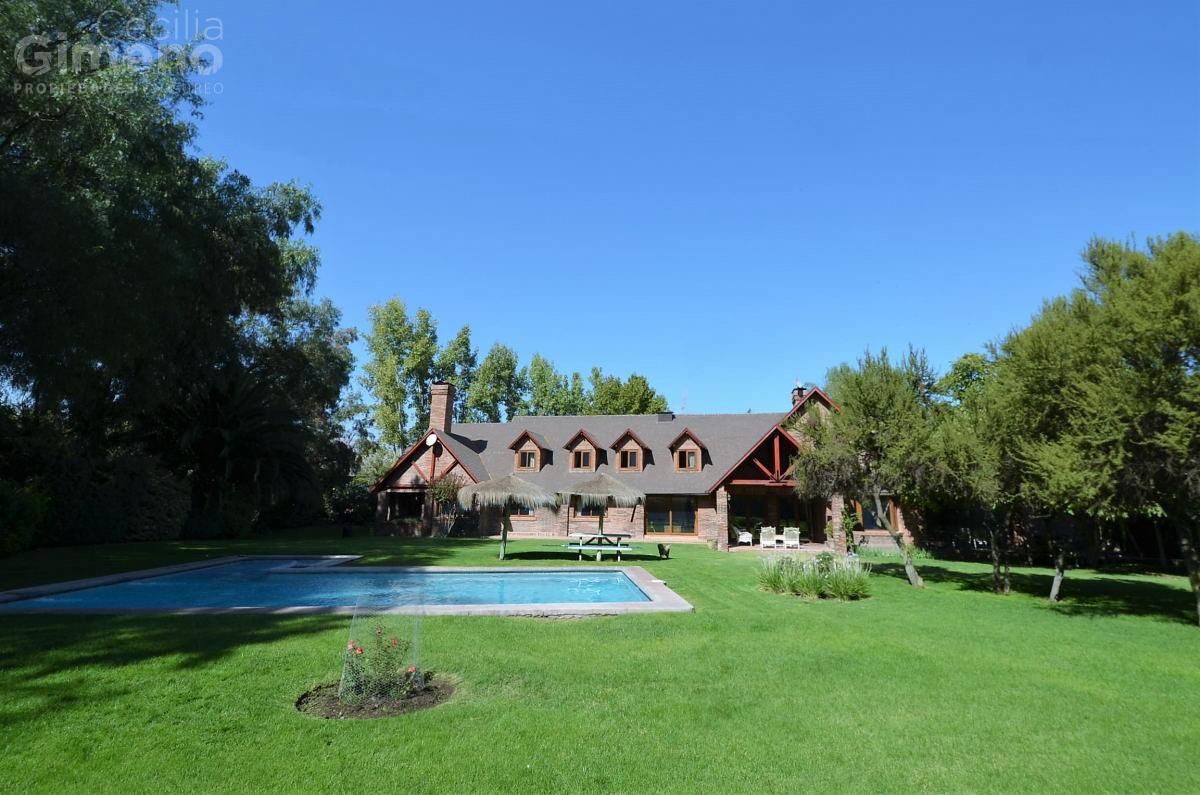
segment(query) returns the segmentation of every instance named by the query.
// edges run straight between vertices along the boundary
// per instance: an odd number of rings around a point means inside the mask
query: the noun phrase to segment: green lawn
[[[1043,602],[1050,578],[1043,570],[1017,570],[1015,595],[1001,599],[986,592],[990,571],[980,565],[924,561],[925,591],[911,590],[889,566],[874,578],[872,599],[858,603],[809,603],[755,589],[756,556],[677,545],[670,561],[638,560],[696,606],[695,614],[634,615],[574,621],[467,617],[426,618],[423,633],[425,663],[460,680],[454,700],[431,711],[380,721],[324,721],[297,714],[292,702],[310,686],[337,678],[349,625],[348,616],[0,617],[0,780],[5,791],[353,790],[358,791],[911,791],[1196,791],[1200,739],[1200,630],[1190,624],[1190,597],[1181,578],[1070,573],[1060,607]],[[33,552],[0,562],[0,589],[237,552],[360,552],[372,563],[494,564],[495,542],[338,538],[314,531],[287,540],[129,545]],[[558,559],[544,541],[513,542],[515,567]]]

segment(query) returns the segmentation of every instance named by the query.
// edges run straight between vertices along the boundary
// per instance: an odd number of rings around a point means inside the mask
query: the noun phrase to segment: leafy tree
[[[175,458],[178,465],[191,465],[192,515],[195,526],[239,533],[249,528],[262,511],[293,490],[314,483],[315,476],[306,451],[308,434],[300,415],[281,404],[269,380],[234,364],[195,384],[180,395],[173,410],[164,417],[160,439],[178,438],[179,443],[162,451],[167,459]]]
[[[983,517],[993,564],[993,591],[1005,595],[1010,592],[1009,553],[1012,546],[1014,511],[1021,504],[1022,470],[1015,453],[1021,421],[1016,402],[1004,400],[1004,382],[1000,379],[996,362],[977,352],[959,358],[937,385],[936,390],[949,398],[949,403],[935,408],[931,414],[933,429],[929,437],[931,468],[923,482],[925,499],[958,504]]]
[[[378,435],[378,441],[395,452],[403,451],[409,440],[408,412],[409,382],[403,368],[414,337],[414,331],[404,303],[394,297],[383,304],[369,307],[370,329],[365,338],[370,357],[364,365],[362,383],[375,400],[370,409],[374,427]]]
[[[418,309],[413,327],[412,338],[405,358],[402,364],[402,371],[414,416],[414,431],[420,432],[429,427],[431,391],[430,387],[435,379],[435,365],[438,355],[437,323],[427,309]]]
[[[534,416],[558,416],[583,414],[584,398],[582,391],[582,380],[575,374],[579,392],[573,392],[567,377],[560,373],[548,359],[535,353],[528,368],[523,373],[528,384],[529,394],[522,407],[522,413]]]
[[[556,416],[580,414],[585,415],[646,414],[667,411],[667,403],[664,397],[652,389],[644,377],[633,373],[627,380],[604,374],[599,367],[593,368],[586,386],[580,373],[572,373],[570,378],[560,373],[549,360],[535,353],[530,365],[523,373],[530,394],[522,407],[523,412],[531,415]]]
[[[501,407],[504,411],[504,422],[511,418],[520,408],[526,388],[522,373],[518,369],[517,356],[512,349],[497,343],[489,351],[479,366],[468,392],[466,407],[473,422],[502,422]]]
[[[590,379],[590,393],[587,398],[587,413],[595,415],[640,414],[648,414],[666,411],[668,407],[665,397],[653,390],[645,378],[635,373],[624,381],[618,377],[603,374],[600,368],[592,368]]]
[[[1200,617],[1200,534],[1196,529],[1200,514],[1200,237],[1181,233],[1166,239],[1150,240],[1146,249],[1095,239],[1086,250],[1083,285],[1067,299],[1051,305],[1029,330],[1056,321],[1071,324],[1072,336],[1057,335],[1059,347],[1074,351],[1071,371],[1048,401],[1064,421],[1059,434],[1030,443],[1026,452],[1032,474],[1047,492],[1086,506],[1092,515],[1161,514],[1174,530],[1184,558]],[[1014,359],[1026,355],[1014,345]]]
[[[867,351],[854,367],[842,365],[829,371],[827,392],[841,407],[841,412],[824,412],[813,407],[796,424],[806,441],[794,459],[793,468],[797,492],[804,497],[828,497],[841,493],[872,504],[879,519],[900,550],[909,583],[918,588],[924,584],[913,562],[911,545],[902,537],[885,510],[883,500],[888,495],[901,501],[926,494],[931,473],[930,446],[933,378],[924,354],[911,348],[899,363],[893,363],[884,349],[878,356]]]
[[[467,421],[467,398],[477,367],[477,350],[472,346],[470,327],[464,325],[450,342],[438,353],[435,365],[436,380],[447,382],[455,386],[455,403],[452,418],[457,422]]]
[[[55,482],[55,471],[97,472],[97,482],[159,484],[166,495],[173,477],[188,476],[192,490],[212,495],[215,470],[206,444],[182,443],[179,410],[206,392],[210,420],[223,399],[229,412],[241,393],[217,382],[236,371],[254,374],[260,412],[292,417],[288,439],[332,474],[348,467],[337,439],[336,407],[350,370],[349,338],[333,306],[308,302],[320,258],[306,240],[320,216],[320,206],[308,190],[294,184],[257,185],[224,163],[193,155],[196,131],[191,119],[202,104],[193,89],[194,62],[158,50],[157,3],[144,0],[18,2],[0,11],[0,40],[14,43],[29,33],[52,33],[61,39],[37,45],[28,61],[50,67],[27,75],[18,60],[0,58],[0,77],[22,90],[0,91],[0,196],[22,198],[0,204],[0,381],[6,394],[26,396],[22,411],[54,428],[43,438],[43,462],[25,456],[22,479]],[[236,466],[230,476],[239,497],[257,490],[251,515],[275,494],[313,487],[310,471],[265,454],[257,459],[265,468],[247,482]],[[77,61],[58,53],[76,45],[109,47],[99,58]],[[163,56],[142,62],[119,57],[133,48],[147,48]],[[143,449],[155,451],[174,473],[140,456]],[[60,498],[50,513],[64,515]]]

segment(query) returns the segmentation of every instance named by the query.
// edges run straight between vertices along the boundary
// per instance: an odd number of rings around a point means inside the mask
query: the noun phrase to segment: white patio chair
[[[797,527],[785,527],[783,530],[783,540],[785,548],[791,548],[800,549],[800,529]]]
[[[737,544],[740,545],[744,544],[752,546],[754,542],[752,533],[747,530],[737,530]]]
[[[778,540],[776,532],[774,527],[764,527],[760,529],[760,544],[764,549],[776,547]]]

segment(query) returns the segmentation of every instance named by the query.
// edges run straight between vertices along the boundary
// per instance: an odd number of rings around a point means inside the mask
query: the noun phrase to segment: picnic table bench
[[[567,550],[578,552],[578,559],[582,561],[584,553],[595,551],[597,561],[601,561],[604,552],[615,553],[619,562],[623,552],[631,552],[635,548],[624,543],[624,539],[632,538],[632,534],[626,533],[589,533],[582,532],[569,534],[567,538],[575,540],[564,545]]]

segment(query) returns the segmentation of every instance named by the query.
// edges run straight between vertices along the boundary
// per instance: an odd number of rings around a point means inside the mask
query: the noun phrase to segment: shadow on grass
[[[161,658],[170,659],[169,669],[180,671],[198,669],[218,661],[237,650],[349,627],[350,615],[327,614],[292,617],[263,615],[225,616],[166,616],[144,615],[104,616],[3,616],[0,620],[6,643],[0,646],[0,680],[6,696],[0,704],[0,725],[15,725],[76,704],[92,704],[132,693],[124,682],[136,682],[136,677],[112,674],[123,667]],[[330,644],[330,660],[337,658],[338,644]],[[159,670],[158,675],[171,676]]]
[[[531,550],[508,552],[506,558],[512,560],[550,561],[558,563],[570,563],[597,564],[595,553],[585,553],[581,562],[576,551],[549,548],[544,550]],[[657,553],[635,553],[623,553],[619,562],[624,563],[637,561],[641,562],[662,560]],[[618,563],[615,553],[605,553],[600,563],[605,565]]]
[[[1062,601],[1052,604],[1048,599],[1054,573],[1012,572],[1009,577],[1013,592],[1043,599],[1046,608],[1068,616],[1104,616],[1133,615],[1189,624],[1197,623],[1190,592],[1168,584],[1116,576],[1100,576],[1072,577],[1072,571],[1068,570],[1062,585]],[[936,564],[917,561],[917,567],[923,579],[932,584],[949,584],[961,590],[988,593],[993,591],[991,569],[975,572],[957,570]],[[902,564],[873,561],[873,570],[877,573],[908,581]]]

